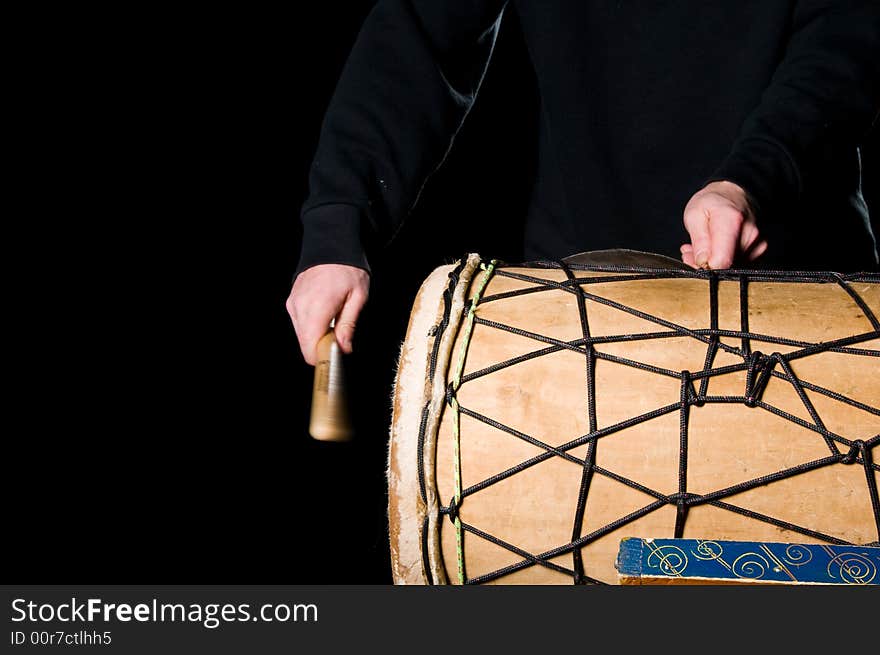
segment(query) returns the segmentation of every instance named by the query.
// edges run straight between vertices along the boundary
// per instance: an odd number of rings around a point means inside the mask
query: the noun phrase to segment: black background
[[[507,12],[481,95],[443,168],[432,178],[400,236],[374,264],[371,293],[348,364],[357,435],[353,444],[318,444],[307,435],[312,370],[301,359],[284,305],[299,252],[299,210],[324,108],[371,1],[345,0],[274,9],[190,10],[161,6],[112,14],[71,10],[20,24],[28,44],[14,61],[24,89],[18,99],[23,115],[15,130],[23,144],[15,178],[23,201],[7,227],[8,291],[15,304],[7,319],[8,391],[4,465],[6,575],[19,582],[330,584],[389,582],[384,475],[394,365],[415,291],[432,268],[472,250],[511,261],[519,258],[518,233],[533,170],[536,106],[534,79],[513,12]],[[880,214],[876,145],[866,151],[866,193]]]

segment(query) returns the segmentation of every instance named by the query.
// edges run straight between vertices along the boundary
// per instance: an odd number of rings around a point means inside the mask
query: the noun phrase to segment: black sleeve
[[[876,0],[800,0],[796,5],[792,21],[792,35],[783,58],[759,104],[746,120],[729,155],[709,180],[731,180],[744,188],[760,210],[796,202],[803,192],[804,169],[812,153],[821,146],[856,147],[870,130],[880,107],[880,2]]]
[[[309,178],[309,195],[302,208],[303,242],[297,273],[320,263],[344,263],[369,270],[367,255],[373,244],[387,244],[412,208],[427,177],[440,165],[475,98],[489,61],[505,0],[380,0],[365,20],[326,112]]]

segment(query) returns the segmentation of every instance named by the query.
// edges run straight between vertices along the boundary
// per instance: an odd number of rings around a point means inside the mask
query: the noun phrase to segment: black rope
[[[433,381],[436,369],[438,354],[442,337],[449,324],[452,303],[454,292],[467,261],[467,257],[462,257],[448,276],[448,283],[442,295],[443,303],[443,309],[439,323],[431,328],[429,336],[434,337],[429,359],[428,380]],[[424,474],[424,450],[425,434],[430,405],[428,400],[423,408],[420,423],[417,445],[417,457],[419,488],[422,501],[427,503],[426,484]]]
[[[664,506],[676,507],[674,537],[682,537],[690,507],[708,505],[832,544],[849,544],[837,537],[727,502],[728,498],[755,488],[832,465],[859,465],[863,468],[877,532],[880,541],[880,501],[874,472],[880,468],[872,459],[872,448],[880,442],[880,434],[868,439],[849,439],[828,429],[806,391],[827,397],[880,417],[880,409],[797,376],[790,362],[819,353],[832,352],[855,356],[880,357],[880,351],[853,346],[880,338],[880,321],[851,283],[880,283],[880,275],[869,273],[838,274],[797,271],[671,271],[629,266],[597,266],[541,261],[516,266],[537,270],[563,270],[567,279],[561,282],[505,269],[506,264],[496,264],[495,275],[529,283],[529,287],[484,296],[479,305],[543,291],[558,290],[575,295],[582,337],[578,339],[562,340],[476,316],[475,323],[533,340],[544,345],[536,349],[463,375],[461,385],[529,360],[566,349],[585,357],[586,413],[590,432],[555,447],[458,403],[460,413],[539,448],[543,452],[463,489],[457,506],[454,500],[438,511],[453,521],[458,517],[464,530],[521,557],[520,561],[466,580],[467,584],[487,583],[531,566],[541,566],[571,577],[575,584],[604,584],[585,574],[582,548],[603,536]],[[780,417],[821,436],[829,450],[829,455],[703,494],[688,492],[688,456],[691,407],[709,403],[739,403]],[[541,553],[531,553],[464,521],[459,513],[462,499],[553,457],[558,457],[582,467],[582,471],[570,542]],[[778,283],[826,283],[839,285],[862,312],[873,331],[816,343],[752,332],[749,320],[749,288],[753,282]],[[674,411],[680,413],[678,485],[676,493],[668,495],[596,464],[598,440]],[[594,372],[599,359],[680,380],[679,401],[602,428],[598,428]],[[693,329],[589,292],[584,286],[653,279],[693,279],[709,283],[709,328]],[[692,372],[675,370],[595,350],[595,345],[679,337],[692,338],[707,345],[703,368]],[[581,535],[593,475],[601,475],[652,497],[653,502],[585,535]],[[656,331],[631,334],[592,336],[586,301],[608,306],[664,328]],[[791,385],[812,420],[806,420],[774,406],[762,399],[765,389],[773,377]],[[740,322],[738,331],[719,328],[719,282],[738,283]],[[465,260],[450,275],[441,321],[432,332],[435,338],[429,369],[433,381],[440,336],[449,326],[450,301]],[[709,389],[711,377],[745,371],[745,387],[742,395],[711,395]],[[765,354],[753,348],[755,343],[790,346],[791,352]],[[425,407],[419,437],[420,485],[424,485],[422,453],[428,406]],[[741,363],[718,366],[714,364],[719,349],[742,359]],[[549,561],[571,552],[573,568]],[[582,459],[568,452],[586,443],[587,455]],[[720,340],[724,337],[740,340],[738,347]],[[423,538],[423,555],[426,559],[427,539]]]
[[[575,540],[581,536],[586,504],[592,478],[596,455],[597,440],[589,443],[582,471],[582,477],[579,489],[571,540]],[[596,362],[595,351],[591,343],[585,346],[586,353],[585,362],[585,374],[586,400],[590,434],[596,432],[597,426],[595,383],[595,368]],[[583,294],[577,294],[577,302],[580,325],[585,345],[591,338],[585,301]],[[584,569],[581,550],[576,548],[572,553],[574,566],[574,584],[584,584],[587,580]],[[560,261],[561,266],[569,279],[573,284],[576,279],[570,268]]]
[[[761,341],[769,343],[804,348],[812,347],[818,344],[756,333],[745,333],[740,331],[726,330],[696,329],[687,334],[679,334],[674,331],[666,331],[620,335],[599,336],[590,338],[588,342],[593,345],[606,343],[629,342],[633,341],[698,335],[708,337],[701,340],[708,344],[711,337],[747,338],[753,341]],[[544,342],[558,345],[557,350],[565,348],[576,350],[585,343],[583,338],[565,342],[532,332],[476,316],[475,323],[485,325]],[[852,348],[846,345],[838,345],[834,342],[828,342],[823,351],[845,354],[880,357],[880,352],[872,350]],[[846,343],[857,343],[871,340],[875,333],[870,332],[846,338]],[[743,355],[740,349],[724,344],[726,352],[736,355]]]
[[[880,438],[879,434],[867,442],[862,440],[854,440],[849,452],[841,456],[841,462],[845,464],[852,464],[856,462],[860,459],[864,468],[878,536],[878,540],[880,540],[880,499],[878,499],[878,491],[875,477],[872,471],[872,459],[871,448]]]
[[[678,482],[678,497],[676,501],[676,519],[674,529],[674,538],[682,538],[688,508],[687,503],[687,464],[688,442],[689,408],[695,397],[689,372],[685,370],[681,374],[680,411],[680,448]]]
[[[717,275],[712,275],[709,279],[710,303],[709,301],[710,313],[710,328],[712,332],[704,363],[703,372],[709,371],[712,367],[713,362],[719,346],[719,338],[717,334],[719,328],[718,323],[718,279]],[[701,380],[699,396],[707,396],[710,376],[706,375]]]
[[[429,358],[429,364],[428,379],[433,382],[441,339],[449,324],[453,295],[467,261],[467,256],[461,258],[448,276],[448,283],[443,293],[443,310],[440,321],[430,329],[429,335],[434,339]],[[424,465],[424,448],[430,405],[429,400],[423,407],[421,415],[417,443],[417,471],[420,496],[423,503],[427,503],[427,495]],[[427,565],[428,559],[428,521],[426,516],[423,524],[420,542],[422,553],[422,562],[428,584],[433,585],[435,581]]]
[[[842,276],[834,276],[837,278],[837,282],[859,307],[863,312],[875,331],[880,330],[880,323],[872,311],[857,292],[856,293]]]
[[[740,304],[740,319],[742,338],[741,336],[742,350],[742,356],[747,360],[749,359],[751,352],[750,340],[748,336],[750,331],[749,326],[748,299],[748,288],[749,278],[742,274],[739,278]]]
[[[777,353],[774,356],[779,363],[785,374],[787,380],[791,383],[824,439],[830,450],[833,455],[838,455],[839,451],[831,438],[831,434],[825,426],[799,381],[784,356]]]

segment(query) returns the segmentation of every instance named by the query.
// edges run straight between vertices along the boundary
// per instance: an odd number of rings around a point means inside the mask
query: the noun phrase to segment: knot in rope
[[[858,439],[853,441],[848,452],[844,454],[842,453],[840,457],[840,462],[849,465],[854,463],[858,455],[863,455],[863,462],[867,446],[865,441]]]

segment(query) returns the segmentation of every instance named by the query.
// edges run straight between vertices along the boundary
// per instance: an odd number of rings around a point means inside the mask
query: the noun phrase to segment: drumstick
[[[330,330],[318,341],[314,380],[309,431],[312,437],[318,440],[342,442],[351,440],[353,433],[349,418],[345,391],[342,352],[336,340],[332,322]]]

